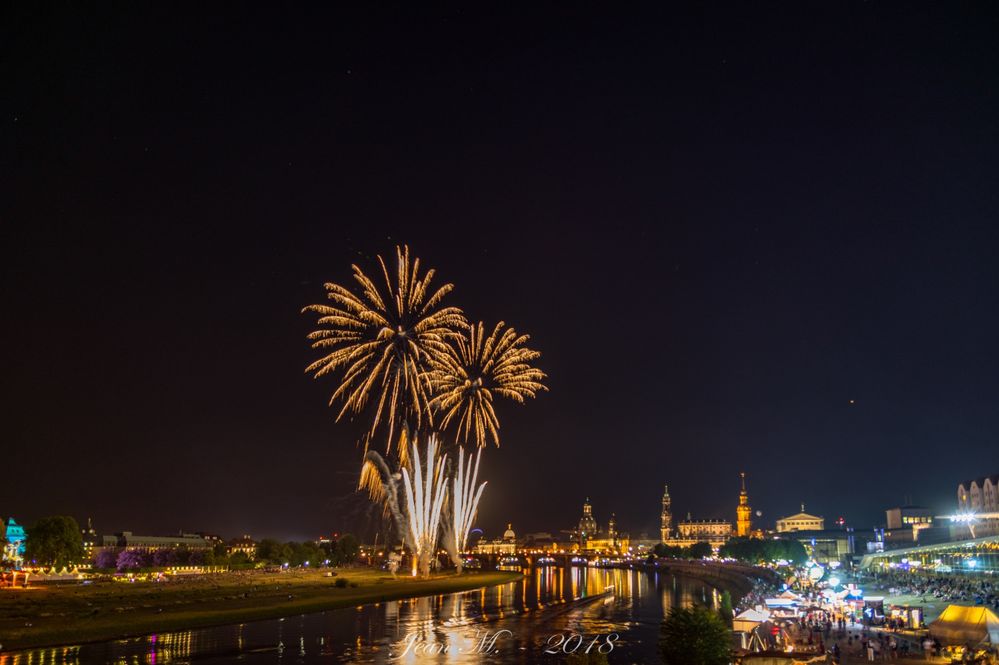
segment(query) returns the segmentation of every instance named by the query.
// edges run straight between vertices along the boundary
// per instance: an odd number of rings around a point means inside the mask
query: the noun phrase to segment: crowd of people
[[[919,597],[921,603],[934,599],[947,602],[973,603],[986,606],[999,611],[999,584],[988,578],[973,578],[966,576],[948,576],[907,571],[881,573],[872,579],[883,589],[892,595],[910,595]]]

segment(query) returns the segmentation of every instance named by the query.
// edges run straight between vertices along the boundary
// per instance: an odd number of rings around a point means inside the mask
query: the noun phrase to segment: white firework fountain
[[[402,468],[403,490],[407,514],[405,524],[408,538],[403,539],[410,544],[413,556],[412,575],[429,576],[432,561],[436,554],[441,524],[441,516],[447,494],[447,484],[445,479],[446,455],[438,457],[438,446],[436,436],[431,435],[428,439],[425,459],[421,461],[417,444],[413,441],[409,465],[412,469],[412,478],[406,466]]]
[[[469,455],[468,464],[465,465],[464,449],[459,447],[459,457],[457,473],[453,480],[452,507],[451,520],[445,536],[445,544],[451,558],[460,574],[463,567],[462,554],[466,548],[469,533],[476,517],[477,507],[486,484],[486,481],[476,487],[481,451]]]

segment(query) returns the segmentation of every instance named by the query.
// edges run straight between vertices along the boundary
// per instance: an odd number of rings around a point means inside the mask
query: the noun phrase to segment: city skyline
[[[530,532],[570,525],[583,496],[629,531],[655,533],[663,481],[669,481],[679,514],[732,519],[740,471],[748,473],[752,506],[770,523],[804,503],[817,513],[866,528],[883,520],[885,509],[911,502],[950,513],[958,483],[986,473],[999,431],[999,313],[995,308],[999,205],[991,192],[999,175],[999,98],[994,87],[996,10],[937,4],[908,12],[866,5],[843,9],[690,7],[653,16],[536,10],[531,16],[441,8],[386,17],[370,9],[304,8],[295,16],[205,8],[198,22],[160,8],[87,9],[69,6],[38,21],[39,7],[14,8],[20,30],[1,66],[11,102],[0,123],[10,190],[3,209],[0,412],[5,449],[17,451],[17,467],[0,482],[0,513],[26,523],[60,513],[135,532],[203,531],[299,538],[367,522],[373,508],[356,490],[363,418],[337,423],[327,392],[302,371],[314,359],[305,341],[315,322],[299,310],[323,296],[323,283],[348,281],[351,263],[366,264],[406,243],[448,282],[471,320],[501,321],[530,334],[549,388],[528,405],[498,404],[503,445],[484,449],[479,527],[498,534],[509,521]]]

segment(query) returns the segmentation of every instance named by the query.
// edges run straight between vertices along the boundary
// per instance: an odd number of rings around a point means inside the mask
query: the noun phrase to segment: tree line
[[[162,548],[147,551],[130,549],[104,548],[97,552],[92,562],[96,569],[121,571],[178,566],[225,566],[231,568],[247,568],[259,563],[285,566],[345,566],[356,562],[361,547],[353,534],[345,534],[338,539],[321,545],[313,542],[282,542],[272,539],[263,539],[257,546],[253,558],[243,551],[228,553],[226,545],[220,542],[208,549],[190,549],[186,547]],[[67,567],[87,562],[81,533],[77,520],[67,515],[40,518],[35,525],[26,529],[25,560],[37,565]]]
[[[659,558],[686,559],[701,559],[713,555],[713,547],[707,542],[698,542],[686,547],[675,545],[669,545],[665,543],[659,543],[653,547],[653,554]]]

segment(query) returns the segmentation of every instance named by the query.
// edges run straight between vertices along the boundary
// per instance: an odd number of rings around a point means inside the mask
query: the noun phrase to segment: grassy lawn
[[[278,617],[418,596],[434,595],[505,583],[519,578],[521,574],[496,571],[441,575],[423,580],[400,576],[396,581],[384,572],[368,569],[338,571],[337,578],[325,577],[318,571],[298,571],[271,573],[255,571],[172,579],[164,582],[107,582],[85,585],[0,589],[0,644],[4,650],[95,641],[160,632]],[[346,579],[349,584],[345,589],[333,586],[337,579]]]

